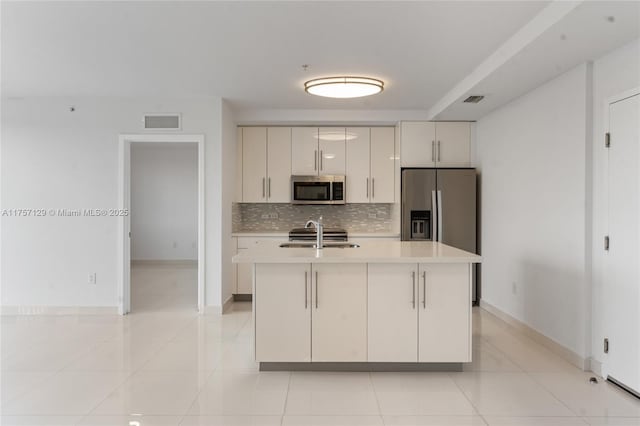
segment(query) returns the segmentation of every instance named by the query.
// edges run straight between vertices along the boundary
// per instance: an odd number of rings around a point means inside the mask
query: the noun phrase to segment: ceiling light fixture
[[[341,76],[337,77],[320,78],[307,81],[304,86],[306,92],[314,95],[335,98],[353,98],[373,95],[381,92],[384,88],[384,82],[380,80],[366,77],[357,77]]]

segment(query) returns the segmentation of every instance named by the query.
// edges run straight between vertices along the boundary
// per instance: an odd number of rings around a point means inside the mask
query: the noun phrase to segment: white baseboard
[[[222,314],[224,314],[228,313],[231,308],[232,307],[234,302],[233,297],[233,295],[231,295],[223,304],[222,310]]]
[[[131,261],[131,266],[156,266],[179,267],[197,267],[198,262],[195,260],[183,259],[169,260],[140,259]]]
[[[593,372],[597,375],[603,378],[602,373],[602,363],[592,357],[591,356],[588,360],[589,364],[589,370]]]
[[[204,311],[204,315],[217,315],[215,316],[223,315],[229,312],[232,308],[234,302],[232,294],[230,297],[225,300],[221,306],[205,306]]]
[[[52,315],[56,316],[67,315],[118,315],[118,308],[109,306],[99,307],[76,307],[54,306],[2,306],[0,309],[0,315],[4,316],[15,315]]]
[[[484,301],[480,299],[480,307],[491,314],[508,324],[515,329],[548,349],[568,362],[584,371],[590,370],[589,359],[582,357],[563,345],[534,329],[528,325]]]

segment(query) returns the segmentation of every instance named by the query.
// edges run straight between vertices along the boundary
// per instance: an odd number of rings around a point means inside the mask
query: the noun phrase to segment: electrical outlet
[[[270,219],[278,219],[278,214],[276,213],[270,213],[269,216]]]
[[[369,213],[369,215],[368,215],[370,219],[377,219],[377,214],[375,213]]]
[[[263,219],[268,219],[270,218],[270,214],[266,213],[264,214],[262,214],[261,217]]]
[[[88,276],[88,283],[90,284],[94,284],[94,286],[97,282],[97,280],[96,273],[90,273]]]

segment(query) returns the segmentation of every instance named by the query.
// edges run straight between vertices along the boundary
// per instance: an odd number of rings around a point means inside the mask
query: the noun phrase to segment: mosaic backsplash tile
[[[399,217],[399,206],[394,204],[357,204],[335,205],[296,205],[285,203],[280,204],[248,203],[234,203],[232,208],[233,220],[233,232],[286,232],[295,227],[303,227],[306,221],[310,219],[316,220],[319,216],[323,216],[323,223],[328,227],[338,227],[343,228],[350,232],[398,232],[399,228],[396,224]]]

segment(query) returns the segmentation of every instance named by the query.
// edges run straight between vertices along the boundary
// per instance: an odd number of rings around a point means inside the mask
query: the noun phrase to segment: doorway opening
[[[126,213],[119,218],[119,313],[124,314],[132,312],[151,312],[196,310],[202,313],[204,297],[204,137],[200,135],[120,135],[120,179],[119,208]]]

